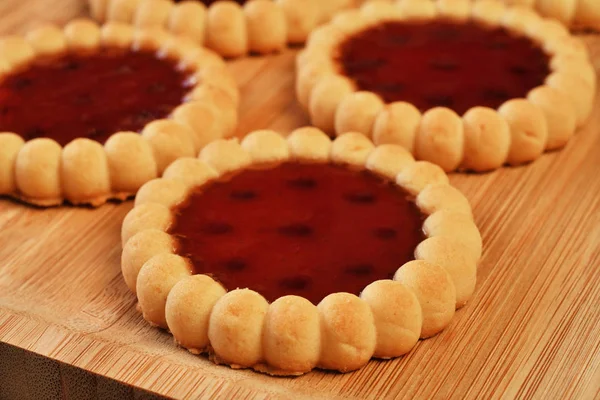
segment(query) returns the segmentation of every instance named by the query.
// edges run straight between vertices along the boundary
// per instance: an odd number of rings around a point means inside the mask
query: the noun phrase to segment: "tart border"
[[[110,199],[124,200],[134,195],[143,184],[162,175],[165,168],[177,158],[197,155],[200,149],[211,140],[232,135],[237,123],[237,111],[239,100],[239,89],[221,57],[211,51],[161,30],[137,29],[122,23],[109,23],[101,26],[88,19],[75,19],[62,28],[52,25],[45,25],[29,32],[24,36],[9,36],[0,38],[0,67],[0,81],[5,76],[24,67],[37,58],[55,56],[71,52],[93,52],[102,47],[155,51],[159,57],[170,57],[187,71],[193,82],[185,98],[167,117],[150,122],[138,133],[116,132],[103,144],[87,138],[76,138],[63,147],[51,138],[38,138],[26,141],[18,133],[0,132],[0,196],[8,196],[35,205],[45,207],[59,205],[66,201],[75,205],[82,204],[100,206]]]
[[[228,58],[237,58],[251,53],[266,54],[280,51],[288,45],[303,44],[314,28],[332,17],[337,11],[354,7],[355,0],[255,0],[247,2],[242,6],[233,2],[218,1],[207,7],[201,2],[184,2],[176,3],[172,0],[88,0],[91,17],[99,21],[117,21],[130,23],[136,26],[168,29],[173,33],[185,35]]]
[[[330,22],[312,32],[305,50],[298,55],[296,90],[298,101],[309,114],[312,124],[326,132],[338,134],[350,131],[363,133],[377,144],[400,144],[420,159],[435,163],[448,172],[456,170],[489,171],[505,165],[519,165],[538,159],[544,151],[562,148],[573,135],[590,118],[595,98],[597,77],[585,45],[556,20],[541,17],[529,8],[516,6],[507,6],[496,0],[482,0],[472,3],[468,0],[440,0],[436,3],[413,0],[405,0],[394,4],[379,2],[366,3],[360,9],[340,12]],[[519,35],[524,35],[539,45],[550,58],[550,74],[542,85],[531,90],[525,98],[510,99],[495,110],[487,107],[473,107],[461,116],[449,108],[435,107],[422,113],[409,103],[400,101],[386,104],[375,93],[359,90],[351,79],[344,76],[335,60],[336,51],[342,41],[356,33],[383,22],[392,21],[430,21],[436,19],[452,20],[461,22],[471,20],[493,27],[501,26]],[[481,129],[482,123],[487,129]]]
[[[600,3],[588,0],[563,0],[559,1],[551,0],[540,0],[536,1],[530,0],[531,1],[521,2],[523,6],[533,7],[542,15],[553,18],[566,25],[578,29],[582,29],[590,28],[596,30],[600,30]],[[502,0],[506,3],[510,3],[510,0]]]
[[[151,324],[171,331],[177,344],[195,354],[207,353],[214,362],[237,368],[249,368],[272,375],[300,375],[317,368],[346,372],[360,368],[372,358],[390,359],[410,352],[419,339],[434,336],[449,324],[456,310],[465,305],[475,290],[477,267],[482,251],[482,242],[468,200],[450,184],[447,175],[437,165],[416,160],[402,146],[386,144],[376,147],[360,133],[346,133],[332,140],[316,127],[295,129],[287,139],[272,130],[253,131],[243,139],[221,139],[208,144],[197,158],[182,158],[170,165],[162,178],[147,182],[137,194],[134,207],[124,219],[121,233],[123,249],[121,263],[123,276],[130,290],[136,295],[143,318]],[[415,203],[426,217],[422,226],[427,238],[415,248],[415,259],[400,267],[392,280],[382,280],[371,283],[357,296],[347,293],[332,293],[316,305],[299,296],[284,296],[269,304],[260,294],[248,289],[240,288],[228,291],[207,274],[192,275],[191,261],[176,254],[176,239],[168,233],[173,220],[173,208],[186,199],[190,192],[210,182],[226,180],[241,170],[273,168],[286,161],[309,163],[333,163],[357,170],[368,170],[402,187],[415,198]]]

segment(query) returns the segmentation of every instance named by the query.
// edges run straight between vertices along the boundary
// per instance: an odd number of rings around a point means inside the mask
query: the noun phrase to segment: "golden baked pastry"
[[[134,194],[144,183],[160,176],[168,165],[178,157],[193,156],[209,141],[231,135],[236,124],[239,93],[237,86],[218,55],[189,41],[159,30],[135,29],[129,25],[115,22],[100,26],[89,20],[73,20],[62,29],[50,25],[31,31],[24,37],[15,36],[0,38],[0,193],[40,206],[51,206],[63,203],[100,205],[109,199],[124,199]]]
[[[170,0],[89,0],[91,16],[100,21],[115,21],[131,23],[140,27],[156,27],[168,29],[172,32],[188,36],[225,57],[233,58],[252,53],[265,54],[280,51],[288,44],[302,44],[315,27],[331,18],[334,12],[355,6],[355,0],[254,0],[250,1],[240,0],[233,1],[229,0],[176,1]]]
[[[386,359],[404,355],[421,339],[435,335],[448,325],[456,310],[467,302],[475,289],[477,265],[483,245],[468,200],[448,183],[448,178],[439,166],[415,159],[401,146],[388,144],[375,147],[365,136],[354,132],[341,135],[332,142],[321,130],[310,127],[297,129],[286,139],[271,130],[253,131],[241,141],[221,139],[208,144],[197,158],[181,158],[169,166],[162,178],[147,182],[137,194],[134,206],[122,224],[122,272],[129,289],[136,294],[143,317],[153,325],[170,330],[178,344],[195,354],[208,353],[213,361],[237,368],[250,368],[273,375],[299,375],[318,368],[347,372],[362,367],[371,357]]]
[[[542,15],[555,19],[568,26],[579,28],[590,28],[596,30],[600,30],[600,3],[596,0],[521,0],[517,1],[513,0],[502,0],[507,4],[517,4],[524,7],[533,7]]]
[[[306,48],[298,57],[297,98],[309,114],[314,125],[329,133],[361,132],[378,144],[400,144],[420,159],[437,164],[447,171],[462,170],[485,171],[498,168],[505,164],[516,165],[537,159],[544,151],[563,147],[578,128],[585,124],[591,113],[596,89],[596,74],[589,60],[586,47],[556,20],[542,18],[529,8],[507,6],[495,0],[483,0],[473,3],[466,0],[443,0],[437,1],[403,0],[395,4],[380,2],[365,3],[360,9],[341,12],[328,24],[313,31]]]

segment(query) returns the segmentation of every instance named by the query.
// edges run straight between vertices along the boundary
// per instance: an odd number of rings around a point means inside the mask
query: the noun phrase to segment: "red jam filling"
[[[227,182],[215,183],[192,194],[188,200],[176,209],[176,220],[170,232],[178,238],[178,254],[191,258],[196,273],[210,274],[228,289],[249,288],[261,293],[267,300],[272,301],[284,295],[301,295],[316,304],[329,294],[336,292],[358,293],[371,282],[381,279],[389,279],[402,264],[413,259],[414,249],[424,238],[422,231],[422,215],[407,193],[394,184],[388,183],[368,172],[354,172],[338,166],[287,163],[270,170],[249,170],[242,172]]]
[[[85,137],[104,143],[112,133],[120,131],[139,131],[150,121],[168,116],[175,107],[180,104],[189,88],[188,74],[177,67],[174,61],[158,58],[154,53],[108,50],[101,50],[93,54],[68,54],[52,59],[38,61],[23,70],[10,75],[0,82],[0,131],[8,131],[17,133],[27,140],[39,137],[49,137],[64,145],[77,137]]]
[[[475,23],[455,23],[444,21],[439,21],[432,23],[416,23],[388,22],[365,30],[341,43],[338,61],[343,73],[354,81],[360,89],[377,93],[387,102],[403,101],[411,103],[422,111],[438,106],[449,107],[461,115],[473,106],[484,106],[496,108],[509,99],[525,97],[530,90],[542,84],[549,73],[549,57],[529,39],[513,35],[503,28],[491,29]]]

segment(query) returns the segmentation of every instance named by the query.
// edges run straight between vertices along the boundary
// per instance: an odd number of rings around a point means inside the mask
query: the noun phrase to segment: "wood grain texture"
[[[148,326],[135,309],[135,298],[127,289],[120,275],[120,222],[133,204],[109,204],[97,210],[78,208],[35,209],[4,199],[0,199],[0,341],[112,379],[168,396],[196,398],[328,398],[332,399],[431,398],[452,398],[587,399],[600,398],[600,139],[600,111],[563,151],[547,154],[531,165],[480,175],[454,174],[450,180],[470,198],[486,246],[478,272],[477,291],[469,304],[459,311],[449,327],[438,336],[419,343],[406,357],[390,361],[373,361],[359,371],[345,375],[318,371],[298,378],[272,378],[248,371],[237,371],[211,363],[175,347],[170,335]],[[282,55],[238,60],[230,65],[243,90],[240,134],[256,129],[270,127],[286,133],[308,122],[293,95],[293,50]],[[4,0],[0,1],[0,33],[21,32],[44,21],[63,22],[86,11],[82,1]],[[589,36],[587,40],[600,62],[600,40]]]

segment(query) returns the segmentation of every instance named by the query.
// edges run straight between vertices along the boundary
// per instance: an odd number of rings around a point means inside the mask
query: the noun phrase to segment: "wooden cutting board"
[[[131,202],[107,205],[98,209],[74,208],[36,209],[4,199],[0,199],[0,343],[0,398],[49,396],[47,368],[24,362],[24,356],[2,356],[20,348],[49,358],[45,365],[58,361],[83,370],[75,381],[59,373],[59,393],[71,399],[88,372],[172,397],[257,398],[441,398],[528,398],[583,399],[600,398],[600,133],[600,110],[564,150],[545,155],[530,166],[504,169],[484,175],[454,174],[450,180],[470,198],[486,246],[479,270],[477,290],[471,302],[457,314],[449,327],[438,336],[420,343],[408,356],[391,361],[371,361],[365,368],[350,374],[315,372],[296,378],[273,378],[248,371],[237,371],[210,363],[205,358],[193,356],[173,345],[170,335],[148,326],[135,309],[135,298],[127,289],[120,275],[120,222],[132,206]],[[308,122],[294,99],[293,50],[280,55],[234,61],[230,65],[243,90],[239,134],[268,126],[286,133]],[[84,1],[4,0],[0,1],[0,31],[21,33],[42,21],[62,22],[85,13]],[[586,40],[594,50],[600,50],[600,40],[589,36]],[[116,399],[125,394],[109,391]]]

